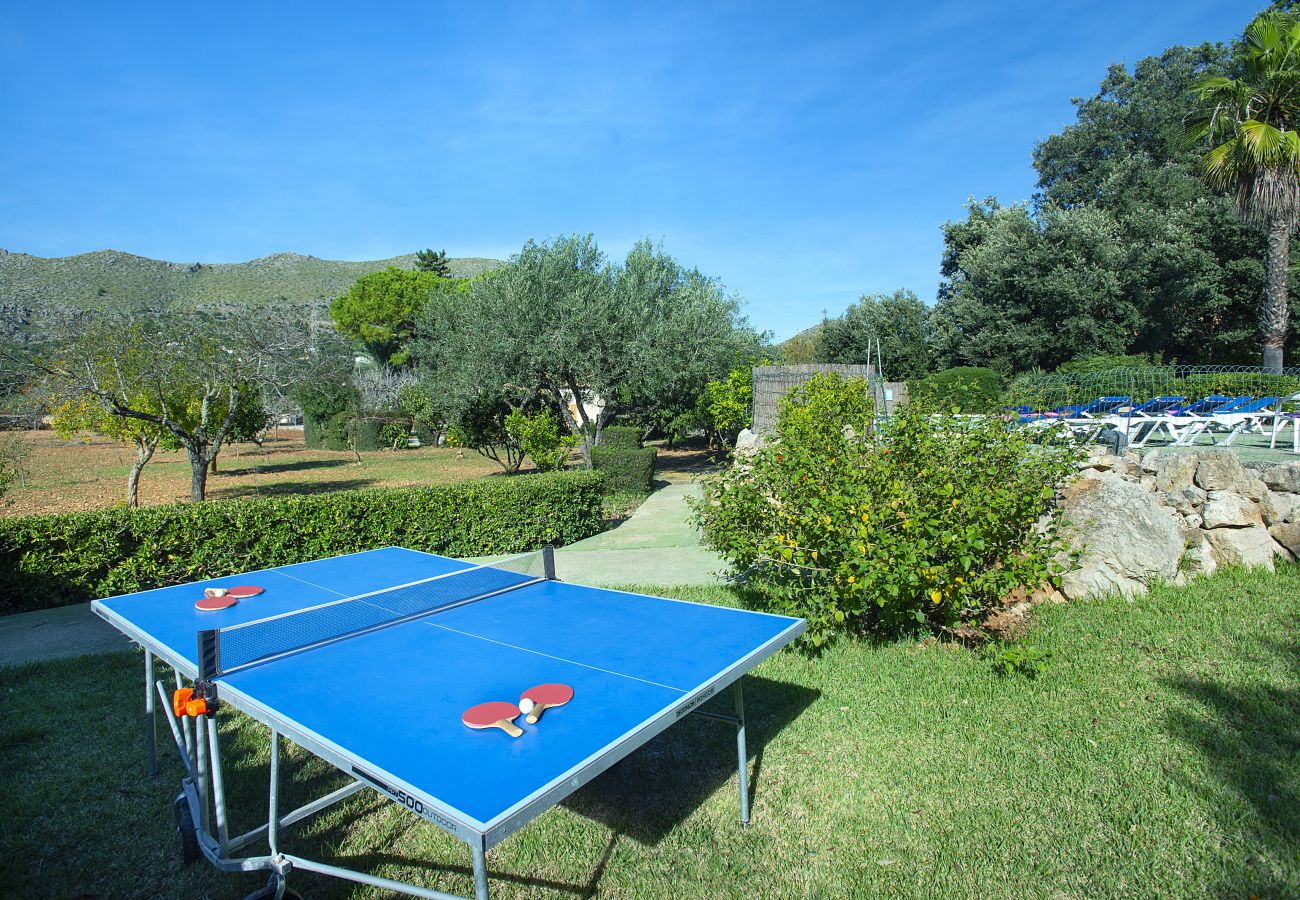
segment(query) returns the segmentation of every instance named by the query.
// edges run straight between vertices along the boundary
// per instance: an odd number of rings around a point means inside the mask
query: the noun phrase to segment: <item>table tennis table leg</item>
[[[741,825],[748,826],[750,822],[749,795],[748,791],[746,734],[742,677],[735,682],[733,689],[737,727],[738,775]]]
[[[267,839],[272,856],[278,855],[278,837],[279,817],[278,808],[279,762],[279,751],[280,737],[278,731],[272,727],[270,735],[270,757],[268,830]]]
[[[197,775],[195,787],[199,796],[200,804],[199,814],[201,818],[199,824],[200,833],[207,830],[210,819],[210,811],[208,785],[208,762],[206,746],[206,733],[202,724],[196,724],[194,731],[195,741],[194,745],[196,764],[195,770]]]
[[[145,695],[146,705],[145,710],[147,769],[148,777],[156,777],[157,773],[156,750],[156,727],[154,681],[154,665],[153,654],[146,648],[144,652],[145,660]]]
[[[480,845],[472,845],[473,863],[473,872],[476,900],[489,900],[487,871],[484,848]]]
[[[216,822],[218,839],[222,856],[226,854],[229,838],[219,745],[217,723],[215,714],[209,714],[204,717],[206,721],[211,768],[210,775],[212,783],[212,796]]]

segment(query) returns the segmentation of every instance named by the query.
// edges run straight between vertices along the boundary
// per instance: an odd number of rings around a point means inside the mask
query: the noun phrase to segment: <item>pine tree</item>
[[[438,277],[445,278],[450,277],[450,267],[448,258],[445,251],[434,252],[430,249],[419,251],[415,255],[415,262],[416,270],[434,272]]]

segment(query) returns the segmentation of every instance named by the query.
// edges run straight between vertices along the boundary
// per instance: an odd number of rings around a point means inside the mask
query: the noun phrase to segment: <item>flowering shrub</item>
[[[781,404],[775,440],[706,483],[704,497],[694,507],[707,544],[728,559],[772,610],[807,618],[810,641],[819,646],[835,631],[878,628],[890,633],[940,628],[976,618],[1017,585],[1036,588],[1059,576],[1051,561],[1060,548],[1053,502],[1056,489],[1074,471],[1074,450],[1034,442],[1040,435],[997,417],[975,418],[936,414],[924,402],[910,402],[872,434],[872,409],[862,381],[821,374],[790,393]]]

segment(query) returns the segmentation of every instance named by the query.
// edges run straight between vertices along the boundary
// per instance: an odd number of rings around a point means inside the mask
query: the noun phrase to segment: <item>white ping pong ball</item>
[[[534,708],[534,704],[532,700],[525,697],[520,700],[519,707],[522,712],[526,714],[531,712]]]

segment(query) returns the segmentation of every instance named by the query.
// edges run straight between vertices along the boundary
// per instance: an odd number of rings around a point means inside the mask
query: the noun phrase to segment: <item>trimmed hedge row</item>
[[[612,493],[626,493],[649,494],[653,489],[653,476],[657,452],[654,447],[629,449],[602,445],[591,449],[592,468],[603,475],[606,490]]]
[[[642,428],[633,426],[607,426],[601,430],[601,442],[600,446],[608,448],[636,449],[641,447]]]
[[[592,472],[567,472],[484,479],[422,488],[370,489],[291,497],[226,501],[0,519],[0,614],[59,606],[107,596],[394,545],[458,557],[530,551],[548,543],[566,544],[597,533],[602,527],[603,477]]]

